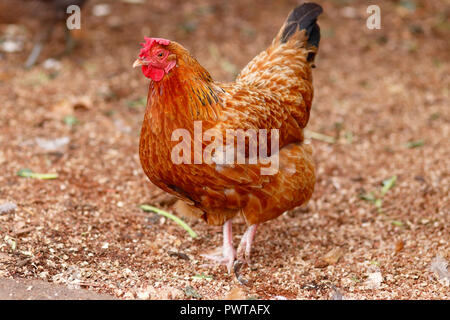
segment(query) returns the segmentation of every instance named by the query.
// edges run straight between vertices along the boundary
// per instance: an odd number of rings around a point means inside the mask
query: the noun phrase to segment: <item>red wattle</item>
[[[142,67],[142,71],[144,75],[148,78],[152,79],[154,81],[159,81],[164,77],[165,71],[162,69],[151,67],[145,65],[143,66]]]

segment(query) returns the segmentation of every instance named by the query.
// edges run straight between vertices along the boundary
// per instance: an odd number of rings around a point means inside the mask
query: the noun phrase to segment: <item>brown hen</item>
[[[147,38],[134,65],[141,66],[145,76],[151,79],[145,116],[142,127],[140,143],[140,159],[144,172],[153,183],[162,189],[182,199],[194,214],[212,225],[223,225],[224,238],[223,256],[214,258],[226,264],[230,273],[233,268],[240,281],[239,270],[244,263],[249,263],[250,252],[257,225],[276,218],[284,212],[306,203],[312,195],[315,182],[315,172],[311,146],[304,144],[303,131],[308,122],[313,95],[312,72],[320,38],[320,30],[316,22],[323,9],[315,3],[306,3],[293,10],[268,49],[256,56],[241,72],[234,83],[216,83],[207,71],[179,43],[159,38]],[[249,227],[242,238],[236,254],[232,244],[231,221],[237,215],[242,215]],[[255,160],[255,149],[260,150]]]

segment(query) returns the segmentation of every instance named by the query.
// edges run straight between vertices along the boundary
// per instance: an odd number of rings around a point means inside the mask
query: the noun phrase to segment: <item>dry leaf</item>
[[[397,253],[401,251],[404,247],[404,242],[402,241],[398,241],[397,243],[396,241],[395,248],[395,252]]]
[[[46,151],[58,151],[62,149],[70,142],[70,138],[68,137],[64,137],[53,139],[49,139],[41,138],[37,137],[36,139],[35,137],[36,144],[42,149]]]
[[[86,110],[91,109],[93,103],[90,97],[86,96],[82,96],[78,97],[71,97],[60,102],[56,104],[52,108],[52,112],[57,119],[63,119],[64,117],[72,115],[75,110]]]
[[[15,203],[9,202],[4,202],[6,203],[0,204],[0,215],[8,213],[13,212],[17,209],[17,205]]]
[[[338,288],[333,285],[332,288],[333,290],[331,296],[331,300],[345,300],[346,298],[341,292]]]
[[[339,248],[334,248],[321,258],[323,260],[329,264],[330,265],[336,264],[342,256],[343,254],[343,250]]]
[[[231,289],[224,298],[224,300],[242,300],[246,299],[246,295],[244,291],[240,288],[238,287],[234,287],[236,288]]]
[[[315,268],[324,268],[328,266],[329,264],[329,263],[321,259],[317,259],[314,265]]]
[[[52,112],[56,118],[61,119],[62,119],[66,116],[70,115],[73,113],[73,109],[70,102],[66,100],[64,100],[56,104],[51,108]]]
[[[167,286],[159,288],[156,288],[152,286],[148,286],[137,290],[136,295],[138,299],[145,300],[149,299],[158,300],[165,300],[182,299],[184,296],[184,292],[181,290],[173,287]]]
[[[12,257],[9,255],[5,253],[1,252],[0,253],[0,262],[7,262],[12,261]]]
[[[88,96],[82,96],[80,97],[75,97],[72,99],[71,100],[73,110],[87,110],[92,108],[92,105],[93,103],[90,97]]]
[[[443,283],[444,285],[449,286],[450,282],[450,273],[447,269],[448,265],[448,263],[445,259],[440,256],[436,256],[431,263],[430,270],[436,274],[438,278],[439,282]]]
[[[190,206],[183,201],[182,200],[178,200],[174,205],[174,210],[181,216],[188,218],[195,218],[193,219],[200,218],[203,214],[203,213],[200,209]]]
[[[367,287],[371,288],[372,289],[378,289],[380,286],[383,280],[383,278],[381,272],[378,271],[378,272],[369,273],[368,278],[365,283]]]

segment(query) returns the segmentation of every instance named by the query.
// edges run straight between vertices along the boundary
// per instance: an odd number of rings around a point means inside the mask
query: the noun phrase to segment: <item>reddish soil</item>
[[[83,10],[82,28],[77,37],[80,44],[71,55],[57,56],[64,48],[64,32],[58,29],[43,51],[36,67],[26,71],[22,65],[31,49],[34,32],[39,25],[39,19],[20,19],[16,22],[0,22],[0,45],[6,36],[23,39],[23,48],[15,53],[0,52],[0,205],[9,202],[17,204],[17,209],[0,213],[0,278],[29,281],[38,279],[76,289],[81,288],[123,299],[194,299],[253,298],[324,299],[344,297],[350,299],[450,299],[449,276],[444,263],[450,260],[450,148],[448,142],[450,131],[449,96],[449,7],[447,1],[380,1],[382,29],[369,30],[366,25],[368,3],[361,1],[318,1],[325,10],[319,21],[323,35],[314,71],[315,96],[308,129],[334,138],[335,143],[312,138],[317,169],[317,183],[313,197],[305,208],[293,210],[261,226],[255,237],[252,269],[245,268],[244,273],[253,285],[242,286],[221,266],[211,266],[199,255],[222,244],[221,228],[209,226],[199,220],[184,219],[200,236],[194,240],[173,221],[139,210],[139,204],[147,203],[173,212],[173,200],[151,185],[141,169],[138,156],[138,144],[148,82],[139,71],[131,68],[144,36],[164,37],[183,43],[217,80],[231,80],[248,61],[269,44],[296,1],[171,1],[144,1],[138,4],[107,0],[91,0]],[[45,180],[21,177],[16,173],[24,167],[38,173],[58,173],[57,179]],[[56,150],[47,150],[40,139],[58,139],[68,137],[68,143]],[[109,4],[111,10],[107,16],[94,16],[93,7],[101,3]],[[234,226],[236,246],[245,229],[244,223],[238,219]],[[395,184],[382,196],[383,181],[394,176]],[[43,61],[55,56],[60,68],[46,68]],[[441,257],[440,272],[434,272],[431,267],[435,257]]]

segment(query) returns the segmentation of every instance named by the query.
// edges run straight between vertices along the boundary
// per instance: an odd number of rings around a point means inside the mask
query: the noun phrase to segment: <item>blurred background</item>
[[[171,210],[174,201],[152,186],[141,170],[138,155],[139,132],[144,113],[149,82],[132,64],[139,52],[144,36],[167,38],[178,42],[187,48],[217,81],[231,81],[253,57],[268,46],[297,0],[222,1],[87,0],[81,10],[81,29],[72,31],[69,42],[64,24],[46,1],[0,0],[0,203],[14,207],[0,215],[0,277],[35,278],[57,283],[69,283],[74,270],[85,288],[123,298],[195,297],[188,285],[202,298],[222,298],[232,290],[222,269],[201,268],[199,255],[204,249],[221,243],[220,230],[195,220],[188,223],[201,235],[201,240],[192,241],[180,228],[162,218],[141,212],[137,205],[147,203]],[[250,272],[255,284],[253,288],[234,292],[241,297],[327,298],[335,294],[333,284],[346,296],[356,298],[448,298],[448,288],[441,284],[442,276],[429,270],[434,258],[450,259],[449,224],[450,149],[448,144],[449,130],[449,2],[411,0],[383,1],[319,0],[325,12],[319,17],[322,37],[314,71],[315,96],[308,128],[312,133],[318,180],[313,198],[307,207],[284,215],[257,236],[254,257],[257,271]],[[381,12],[381,29],[368,30],[366,8],[371,4],[379,5]],[[42,49],[33,67],[23,67],[37,43],[42,43]],[[180,262],[167,251],[183,252],[190,256],[190,262]],[[384,282],[369,284],[370,274],[379,272]],[[210,276],[211,280],[192,283],[192,277],[199,274]],[[323,258],[328,252],[339,253],[332,260]],[[43,34],[50,28],[53,33],[44,41]],[[243,225],[236,232],[243,233]]]

